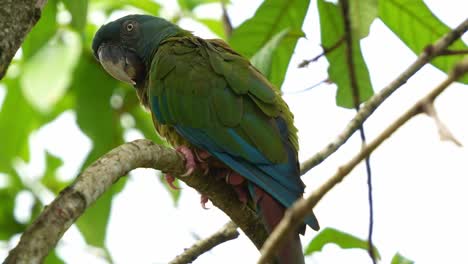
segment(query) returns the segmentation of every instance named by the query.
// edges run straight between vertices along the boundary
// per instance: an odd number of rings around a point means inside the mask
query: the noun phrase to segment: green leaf
[[[413,261],[408,259],[401,255],[399,254],[401,253],[396,253],[392,259],[391,264],[412,264],[415,262]]]
[[[433,14],[422,0],[379,0],[379,17],[415,54],[419,55],[428,45],[432,44],[451,29],[443,23]],[[442,56],[433,60],[431,64],[446,73],[450,72],[458,61],[462,59],[464,55],[454,55],[452,56]],[[453,50],[464,50],[468,49],[467,45],[461,40],[456,40],[449,48]],[[468,75],[458,80],[463,83],[468,84]]]
[[[365,37],[369,34],[370,25],[378,15],[378,4],[377,0],[350,0],[349,3],[350,12],[351,28],[353,32],[353,37],[357,37],[357,38],[361,39]]]
[[[363,240],[359,238],[349,234],[333,228],[325,228],[318,234],[314,237],[310,243],[306,247],[304,255],[310,255],[314,253],[322,250],[324,246],[330,243],[335,244],[344,249],[352,249],[357,248],[367,250],[368,246],[367,240]],[[380,259],[380,255],[377,249],[374,246],[374,251],[377,258]]]
[[[45,113],[50,112],[56,102],[60,100],[65,93],[70,83],[73,71],[79,58],[81,50],[81,44],[79,36],[75,33],[70,31],[63,31],[57,37],[42,48],[32,57],[25,62],[23,68],[23,73],[20,78],[21,85],[26,98],[40,111]],[[46,67],[43,66],[47,63]]]
[[[72,90],[76,98],[76,106],[77,122],[82,131],[93,141],[93,147],[84,164],[84,168],[110,150],[115,147],[123,143],[122,134],[122,129],[120,126],[119,116],[114,112],[110,104],[110,99],[113,93],[114,88],[118,86],[118,82],[107,74],[94,59],[91,54],[86,53],[81,59],[75,72]],[[122,189],[125,179],[116,184],[92,205],[77,222],[78,227],[89,244],[100,247],[104,247],[104,242],[113,195]]]
[[[358,38],[354,37],[351,44],[352,56],[353,63],[348,63],[346,41],[343,40],[345,34],[343,17],[339,6],[324,0],[318,0],[318,7],[320,18],[322,45],[327,48],[335,45],[341,41],[338,47],[325,55],[330,64],[328,70],[329,77],[338,87],[336,99],[337,105],[348,108],[355,108],[353,96],[351,81],[353,69],[359,93],[359,102],[363,102],[372,96],[373,90],[371,85],[369,73],[361,52],[360,43]]]
[[[65,6],[71,14],[72,16],[72,20],[71,24],[73,28],[75,28],[78,32],[82,32],[84,29],[86,25],[87,20],[88,4],[88,0],[62,0]]]
[[[46,170],[41,180],[42,183],[50,190],[56,194],[57,194],[67,186],[67,183],[59,180],[57,178],[57,169],[63,165],[63,160],[55,156],[48,152],[46,152]]]
[[[11,174],[15,171],[12,167],[12,162],[15,157],[20,157],[26,161],[29,159],[29,155],[28,138],[30,133],[40,125],[40,116],[24,97],[22,91],[19,86],[17,79],[7,79],[3,82],[7,86],[6,94],[0,114],[0,138],[8,140],[2,140],[0,155],[0,171]]]
[[[0,199],[1,203],[0,210],[0,240],[8,240],[13,235],[24,231],[25,225],[22,224],[16,221],[14,216],[15,200],[16,195],[20,189],[16,188],[7,188],[5,189],[0,189]]]
[[[232,47],[238,52],[249,58],[250,58],[269,42],[279,33],[288,28],[292,32],[301,32],[302,26],[309,4],[309,0],[293,0],[289,1],[279,0],[265,0],[258,9],[253,17],[247,20],[237,28],[235,28],[229,41]],[[295,38],[287,38],[282,41],[274,55],[272,60],[270,81],[276,86],[280,88],[283,82],[286,71],[297,42],[298,36]]]
[[[44,262],[44,264],[61,264],[65,263],[62,259],[58,257],[55,249],[54,248],[45,259]]]
[[[197,21],[201,23],[207,27],[214,33],[222,39],[224,39],[226,38],[224,26],[223,22],[221,20],[204,18],[195,18],[196,20]]]
[[[183,9],[191,11],[201,4],[214,3],[219,2],[219,0],[177,0],[178,3],[182,10]]]
[[[40,49],[54,36],[58,28],[56,19],[57,11],[57,0],[49,0],[44,8],[42,12],[41,17],[36,25],[32,29],[25,39],[24,43],[22,44],[23,56],[25,59],[30,57],[36,53]]]
[[[269,79],[271,79],[272,69],[272,61],[277,51],[283,40],[288,37],[296,35],[291,33],[290,33],[289,29],[285,29],[278,33],[268,42],[254,55],[253,55],[251,59],[251,63],[265,75]],[[298,38],[298,36],[303,36],[302,32],[300,32],[294,37]]]

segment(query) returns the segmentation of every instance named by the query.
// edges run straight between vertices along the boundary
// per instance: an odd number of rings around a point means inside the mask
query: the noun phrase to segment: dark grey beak
[[[104,43],[99,46],[97,53],[97,56],[101,64],[106,71],[112,76],[116,79],[130,84],[132,85],[136,85],[136,81],[139,73],[138,72],[142,67],[143,63],[141,61],[134,53],[119,46],[111,44]]]

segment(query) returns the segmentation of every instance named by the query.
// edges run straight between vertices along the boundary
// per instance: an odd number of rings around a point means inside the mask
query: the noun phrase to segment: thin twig
[[[349,0],[341,0],[340,3],[344,24],[345,48],[346,59],[349,75],[353,101],[356,112],[359,112],[361,100],[358,82],[356,72],[353,54],[354,45],[353,44],[353,36],[351,28],[351,24],[349,4]],[[372,239],[374,222],[373,211],[372,180],[372,172],[371,168],[370,155],[365,158],[365,165],[366,169],[368,193],[369,215],[368,240],[368,253],[373,264],[377,263]],[[359,127],[360,136],[362,144],[362,148],[364,148],[366,143],[366,138],[364,126],[363,122]]]
[[[448,49],[444,51],[438,56],[443,56],[460,55],[464,55],[468,54],[468,49],[462,50],[452,50]]]
[[[292,230],[296,230],[299,225],[303,222],[304,217],[310,213],[315,206],[323,197],[327,193],[347,175],[364,159],[369,155],[399,128],[413,117],[424,111],[423,108],[427,102],[431,102],[449,86],[468,71],[468,59],[463,60],[465,61],[460,62],[442,83],[441,83],[428,94],[417,102],[402,115],[388,126],[379,136],[367,145],[355,156],[347,163],[339,167],[337,171],[334,175],[307,198],[298,200],[293,206],[286,211],[285,215],[281,221],[265,242],[261,250],[261,256],[257,264],[266,264],[272,258],[284,239]]]
[[[327,78],[307,88],[301,90],[293,91],[289,91],[283,92],[282,90],[282,94],[285,95],[296,94],[305,92],[313,89],[325,83],[329,83],[330,82],[329,78]]]
[[[323,47],[323,52],[311,59],[302,61],[298,66],[298,68],[302,68],[307,67],[310,63],[315,62],[322,57],[327,54],[331,52],[341,46],[341,45],[345,40],[345,36],[342,36],[336,43],[329,47]]]
[[[9,254],[4,263],[29,264],[42,263],[43,259],[55,246],[64,233],[84,212],[94,202],[120,178],[135,168],[152,168],[178,175],[182,174],[185,169],[183,156],[172,149],[155,144],[148,140],[137,140],[132,142],[121,145],[100,158],[89,167],[49,205],[45,207],[43,211],[22,235],[18,244]],[[259,249],[267,237],[267,233],[262,222],[254,211],[239,200],[236,193],[229,184],[218,180],[212,175],[202,175],[197,171],[188,177],[178,177],[183,181],[200,192],[206,194],[215,205],[226,213],[244,232]]]
[[[197,259],[201,255],[215,247],[225,242],[236,238],[239,236],[239,232],[237,230],[237,226],[232,222],[230,222],[225,225],[218,231],[209,237],[198,241],[189,248],[184,250],[184,252],[179,255],[173,260],[168,263],[171,264],[183,264],[190,263]]]
[[[445,35],[434,44],[431,47],[431,52],[424,52],[402,73],[393,81],[379,92],[373,96],[364,104],[360,110],[333,142],[329,143],[327,146],[312,157],[301,164],[301,175],[305,174],[309,170],[319,164],[329,156],[332,154],[348,140],[361,125],[380,105],[384,101],[396,90],[404,84],[411,77],[433,58],[437,56],[441,53],[464,33],[468,30],[468,18],[453,30]]]

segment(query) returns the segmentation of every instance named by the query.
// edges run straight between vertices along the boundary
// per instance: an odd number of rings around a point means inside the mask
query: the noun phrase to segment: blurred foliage
[[[85,159],[80,171],[106,152],[124,142],[124,134],[130,129],[135,129],[158,144],[167,144],[154,131],[151,117],[141,108],[132,88],[115,80],[105,73],[93,57],[90,48],[94,34],[101,24],[117,11],[159,15],[164,6],[151,0],[49,0],[39,22],[27,36],[18,55],[12,63],[5,79],[1,81],[0,89],[4,89],[6,94],[0,109],[0,138],[4,139],[1,144],[0,161],[0,177],[5,184],[0,186],[0,240],[8,240],[27,226],[14,217],[15,200],[19,192],[26,190],[32,193],[35,199],[30,222],[39,213],[43,204],[37,189],[31,187],[17,167],[18,161],[28,162],[30,154],[29,138],[32,133],[52,122],[65,111],[74,112],[79,129],[92,141],[92,148]],[[298,39],[304,36],[302,27],[310,0],[265,0],[250,19],[235,27],[228,41],[235,50],[248,57],[280,89]],[[378,17],[416,54],[421,52],[425,47],[450,30],[431,13],[421,0],[364,0],[350,0],[350,11],[353,65],[360,91],[360,102],[367,100],[373,93],[368,70],[360,49],[360,40],[368,35],[371,23]],[[92,206],[78,222],[77,226],[88,243],[107,252],[105,238],[113,196],[124,188],[126,180],[122,180]],[[345,54],[347,48],[343,42],[326,55],[329,62],[329,78],[338,85],[337,106],[354,107],[350,85],[350,66],[346,63]],[[344,33],[344,19],[339,4],[318,0],[318,6],[323,47],[330,47],[342,40]],[[177,0],[179,11],[166,19],[177,22],[184,18],[192,19],[204,25],[220,38],[225,38],[224,25],[221,16],[216,18],[200,16],[196,11],[199,6],[207,4],[217,4],[221,10],[220,0]],[[330,242],[345,248],[365,248],[367,242],[338,230],[326,228],[310,242],[305,253],[311,254]],[[63,164],[62,159],[46,152],[45,171],[35,182],[56,195],[70,182],[60,179],[58,170]],[[438,57],[433,63],[446,73],[461,56]],[[55,251],[47,258],[46,263],[62,263]],[[397,254],[391,263],[413,263]],[[180,195],[179,191],[168,190],[176,206]],[[466,49],[466,44],[459,40],[453,45],[453,49]],[[134,122],[124,125],[122,120],[130,117]],[[468,83],[468,77],[462,81]]]

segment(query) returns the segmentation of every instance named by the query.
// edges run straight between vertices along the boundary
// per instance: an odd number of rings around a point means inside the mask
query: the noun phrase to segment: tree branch
[[[9,254],[3,263],[40,263],[55,246],[64,233],[83,213],[91,205],[114,183],[121,177],[136,168],[152,168],[178,175],[182,174],[185,169],[183,156],[172,149],[155,144],[148,140],[137,140],[122,145],[114,149],[96,161],[81,174],[77,178],[71,185],[62,191],[59,195],[50,205],[46,206],[44,210],[28,229],[23,233],[18,244]],[[246,205],[240,202],[231,186],[211,175],[204,175],[197,172],[187,177],[178,177],[185,183],[208,196],[214,204],[226,213],[246,234],[259,249],[268,235],[261,221],[253,210]]]
[[[237,226],[232,222],[230,222],[225,225],[218,231],[209,237],[198,241],[193,245],[189,248],[185,250],[182,254],[178,255],[175,259],[169,262],[169,264],[183,264],[190,263],[197,259],[201,255],[215,247],[220,244],[225,242],[236,238],[239,236],[239,232],[237,230]]]
[[[271,234],[265,243],[261,250],[261,256],[257,264],[264,264],[271,260],[275,252],[281,244],[286,236],[293,230],[297,230],[298,226],[303,222],[304,217],[310,213],[315,206],[327,192],[331,190],[336,184],[340,182],[364,159],[368,156],[383,142],[389,137],[399,128],[413,117],[424,112],[425,107],[428,102],[432,103],[438,95],[439,95],[451,84],[468,72],[468,59],[466,59],[455,66],[454,70],[449,74],[447,78],[427,95],[416,103],[402,115],[385,129],[377,138],[361,149],[362,150],[347,163],[337,169],[339,170],[325,183],[309,196],[305,199],[300,199],[290,208],[286,212],[284,217]]]
[[[357,113],[355,117],[351,120],[343,131],[339,134],[337,138],[312,157],[301,164],[301,174],[304,174],[311,169],[323,161],[345,143],[365,121],[380,105],[384,101],[396,90],[404,84],[411,77],[433,58],[443,53],[453,42],[461,37],[468,29],[468,18],[453,30],[445,35],[434,44],[427,49],[403,72],[393,81],[379,92],[370,98]]]
[[[12,59],[23,42],[25,37],[40,18],[42,10],[47,1],[45,0],[5,0],[0,5],[0,81],[4,77]]]

